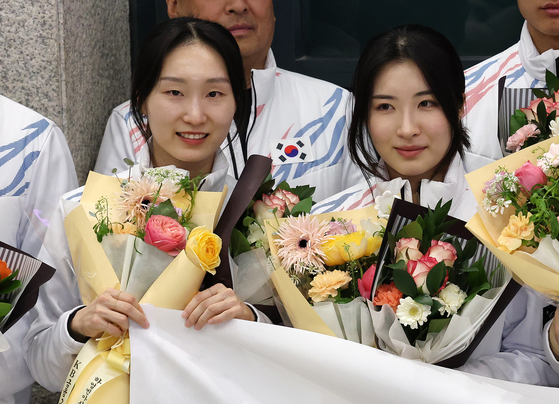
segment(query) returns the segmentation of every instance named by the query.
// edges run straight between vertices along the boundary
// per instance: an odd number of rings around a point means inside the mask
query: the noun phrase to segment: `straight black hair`
[[[131,111],[134,121],[147,141],[152,135],[149,126],[149,122],[145,123],[142,111],[148,97],[158,82],[164,62],[167,56],[176,49],[181,46],[199,43],[209,47],[218,53],[224,61],[231,85],[236,105],[234,119],[238,128],[240,120],[247,106],[243,99],[243,92],[246,86],[243,64],[238,44],[230,32],[217,23],[190,17],[179,17],[162,22],[150,31],[143,42],[132,78],[131,101]]]
[[[464,102],[465,80],[462,65],[459,56],[451,43],[445,36],[430,28],[418,25],[408,25],[394,28],[381,33],[368,42],[358,62],[353,81],[354,107],[348,135],[348,148],[352,158],[367,179],[371,175],[388,180],[385,176],[385,172],[378,167],[379,156],[373,145],[371,137],[367,127],[368,123],[374,83],[387,66],[394,63],[413,62],[422,73],[428,86],[442,109],[451,128],[451,144],[447,153],[434,170],[434,175],[447,169],[457,152],[463,159],[465,151],[470,147],[469,137],[461,121],[461,114]]]

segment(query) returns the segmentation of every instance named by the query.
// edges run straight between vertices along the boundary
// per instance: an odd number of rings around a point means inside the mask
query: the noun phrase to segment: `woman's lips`
[[[417,146],[412,146],[408,147],[397,147],[395,148],[398,153],[402,156],[406,158],[411,158],[416,156],[423,152],[426,148],[425,147]]]
[[[190,145],[197,145],[203,143],[204,141],[209,135],[208,133],[198,132],[176,132],[176,134],[180,137],[182,141]]]
[[[545,5],[542,8],[548,15],[553,16],[559,16],[559,3],[549,3]]]

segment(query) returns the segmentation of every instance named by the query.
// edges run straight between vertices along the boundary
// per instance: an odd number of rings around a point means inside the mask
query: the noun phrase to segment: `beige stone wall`
[[[130,64],[130,42],[128,0],[2,0],[0,4],[0,93],[33,109],[56,122],[66,135],[74,160],[80,183],[84,183],[88,171],[93,168],[105,125],[112,108],[129,98]]]

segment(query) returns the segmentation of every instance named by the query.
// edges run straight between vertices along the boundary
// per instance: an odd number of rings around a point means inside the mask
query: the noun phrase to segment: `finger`
[[[197,293],[194,297],[188,304],[183,311],[182,317],[186,319],[190,317],[196,308],[198,308],[202,302],[212,299],[212,302],[216,302],[223,299],[221,298],[212,298],[218,295],[227,289],[223,284],[217,284],[203,291]]]
[[[107,323],[104,332],[110,335],[115,337],[119,337],[123,335],[125,331],[123,330],[118,326],[112,323],[108,322]]]
[[[101,314],[104,319],[117,324],[124,330],[128,330],[128,317],[144,328],[149,328],[149,323],[141,307],[134,296],[125,292],[121,292],[119,296],[119,300],[115,299],[114,295],[117,290],[104,294],[99,297],[99,304],[109,311]],[[120,313],[120,315],[116,315],[116,313]],[[124,314],[124,318],[120,316]]]

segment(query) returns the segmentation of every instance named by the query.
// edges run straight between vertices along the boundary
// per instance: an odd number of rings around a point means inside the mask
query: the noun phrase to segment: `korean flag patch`
[[[270,141],[271,155],[274,165],[295,164],[305,162],[310,162],[314,161],[311,143],[309,137],[301,137],[299,138],[292,138]]]

